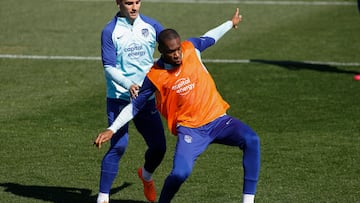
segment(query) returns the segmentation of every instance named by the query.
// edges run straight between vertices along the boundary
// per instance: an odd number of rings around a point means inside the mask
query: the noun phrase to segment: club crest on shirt
[[[147,37],[148,37],[149,33],[149,30],[146,28],[145,28],[141,30],[142,36]]]

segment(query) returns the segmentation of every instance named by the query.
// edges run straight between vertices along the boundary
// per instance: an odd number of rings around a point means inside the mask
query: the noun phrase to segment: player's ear
[[[120,6],[121,0],[116,0],[116,3],[119,8],[120,8]]]

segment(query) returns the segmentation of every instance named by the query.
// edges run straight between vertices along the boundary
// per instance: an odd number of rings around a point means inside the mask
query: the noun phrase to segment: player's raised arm
[[[199,38],[189,38],[188,40],[192,42],[196,49],[201,52],[213,45],[226,33],[232,29],[230,28],[237,28],[238,24],[242,21],[242,17],[239,13],[239,8],[236,8],[236,10],[232,17],[228,20],[216,27],[208,31],[203,35]]]

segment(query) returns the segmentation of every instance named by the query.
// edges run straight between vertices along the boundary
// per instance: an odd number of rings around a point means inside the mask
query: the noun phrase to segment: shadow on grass
[[[337,67],[325,64],[309,63],[304,62],[292,61],[283,61],[271,60],[255,59],[251,59],[250,62],[268,64],[275,65],[291,70],[300,70],[304,69],[317,71],[322,72],[338,73],[345,74],[360,74],[360,72],[358,71],[344,70],[337,68]]]
[[[92,203],[96,202],[97,195],[91,195],[92,191],[88,189],[77,188],[65,187],[39,186],[35,185],[23,185],[15,183],[0,183],[0,186],[5,188],[4,192],[8,192],[19,196],[57,203],[70,203],[74,202],[79,203]],[[110,194],[114,194],[132,185],[132,183],[125,182],[124,184],[116,188],[111,189]],[[145,201],[125,200],[113,200],[112,198],[111,203],[146,203]]]

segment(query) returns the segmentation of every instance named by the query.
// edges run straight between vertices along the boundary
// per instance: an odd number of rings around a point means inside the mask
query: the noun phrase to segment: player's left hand
[[[233,24],[233,26],[236,30],[238,26],[238,25],[242,20],[242,15],[239,15],[239,8],[237,8],[234,15],[233,16],[231,20]]]
[[[99,134],[94,142],[94,143],[99,150],[101,148],[101,144],[109,140],[110,140],[114,133],[110,130],[108,129],[104,131]]]
[[[134,85],[131,85],[129,90],[131,95],[132,100],[133,99],[136,99],[137,98],[140,87],[140,86],[136,84],[132,84]]]

